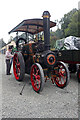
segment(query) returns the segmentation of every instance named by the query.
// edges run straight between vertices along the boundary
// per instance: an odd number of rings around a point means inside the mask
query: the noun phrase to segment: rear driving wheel
[[[31,71],[31,83],[34,90],[35,91],[38,93],[41,91],[42,91],[44,84],[44,75],[43,70],[40,64],[36,63],[33,65],[32,64]]]
[[[16,80],[21,81],[23,80],[25,72],[25,65],[23,57],[21,53],[19,52],[18,52],[14,54],[13,63],[13,69],[14,75]]]
[[[55,71],[56,77],[54,79],[56,84],[59,88],[63,88],[66,87],[69,81],[70,75],[69,76],[69,71],[66,65],[62,62],[58,62],[54,69]]]

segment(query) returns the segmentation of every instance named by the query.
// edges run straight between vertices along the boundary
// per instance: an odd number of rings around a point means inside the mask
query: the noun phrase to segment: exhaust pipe
[[[44,49],[46,50],[50,50],[50,13],[48,11],[44,11],[42,16],[43,18],[43,22],[44,36]]]

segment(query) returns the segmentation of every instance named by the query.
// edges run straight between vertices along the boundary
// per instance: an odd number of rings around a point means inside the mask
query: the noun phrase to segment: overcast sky
[[[77,8],[78,10],[78,3],[80,0],[0,0],[0,39],[3,38],[6,43],[7,43],[11,35],[12,36],[14,35],[12,34],[8,35],[8,32],[18,24],[25,19],[38,18],[42,18],[42,15],[43,11],[48,10],[50,12],[51,16],[50,20],[51,19],[53,21],[57,20],[56,19],[60,20],[64,15],[65,14],[67,13],[74,8]]]

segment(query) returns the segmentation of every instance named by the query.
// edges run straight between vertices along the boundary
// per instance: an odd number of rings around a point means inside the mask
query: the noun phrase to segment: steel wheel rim
[[[65,85],[67,77],[67,73],[63,65],[58,65],[58,69],[55,71],[57,75],[57,77],[55,79],[56,84],[60,87],[63,87]]]
[[[15,78],[18,80],[20,75],[20,63],[18,57],[18,55],[16,54],[14,55],[13,64],[13,70]]]
[[[34,65],[32,66],[31,75],[31,81],[33,88],[35,91],[39,91],[40,87],[41,87],[41,83],[40,79],[41,79],[39,67],[38,69],[38,66]]]

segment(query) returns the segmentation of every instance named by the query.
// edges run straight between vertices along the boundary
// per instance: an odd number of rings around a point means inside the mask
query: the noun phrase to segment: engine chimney
[[[46,50],[50,50],[50,13],[48,11],[44,11],[42,17],[43,17],[43,21],[44,35],[44,49]]]

